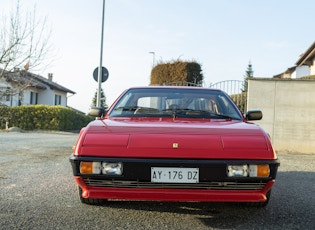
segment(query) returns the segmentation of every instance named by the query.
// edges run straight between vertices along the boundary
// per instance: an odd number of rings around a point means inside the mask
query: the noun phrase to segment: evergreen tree
[[[244,80],[243,87],[242,91],[245,92],[249,91],[248,90],[248,80],[249,78],[253,78],[254,74],[254,73],[251,62],[250,61],[247,67],[247,70],[245,71]]]
[[[101,89],[101,107],[105,108],[106,110],[108,107],[108,105],[106,103],[106,97],[102,88]],[[96,106],[97,102],[97,91],[96,89],[94,96],[92,100],[92,102],[91,106]]]

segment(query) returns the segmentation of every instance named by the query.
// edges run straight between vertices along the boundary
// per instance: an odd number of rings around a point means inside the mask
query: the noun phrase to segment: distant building
[[[280,74],[274,76],[274,78],[298,78],[310,76],[315,75],[315,41],[299,58],[295,64],[297,64],[294,66],[289,68],[284,72]]]
[[[6,72],[0,79],[0,105],[10,106],[29,105],[41,104],[48,105],[56,105],[67,106],[67,98],[68,94],[75,94],[75,92],[54,82],[53,81],[53,74],[48,74],[48,78],[43,77],[39,75],[34,74],[24,70],[22,71],[10,72]]]

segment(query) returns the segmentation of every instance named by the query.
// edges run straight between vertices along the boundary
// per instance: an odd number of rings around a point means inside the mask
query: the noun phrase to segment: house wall
[[[8,86],[11,90],[11,85],[9,84],[1,78],[0,79],[0,104],[7,105],[5,106],[10,106],[11,104],[12,99],[11,95],[8,101],[7,102],[7,97],[3,96],[8,88]]]
[[[28,105],[32,104],[30,102],[31,96],[31,92],[38,93],[39,95],[40,91],[37,89],[33,89],[31,90],[25,90],[23,93],[23,100],[22,104],[24,105]],[[39,101],[39,98],[38,99]]]
[[[294,79],[298,77],[296,76],[297,74],[296,70],[292,72],[291,75],[287,76],[287,78],[293,78]]]
[[[315,58],[313,58],[312,63],[312,65],[310,67],[310,75],[315,75]]]
[[[55,96],[56,94],[61,96],[61,104],[59,105],[63,106],[67,106],[67,94],[61,91],[54,91],[54,94],[53,99],[54,99],[53,103],[55,103]]]
[[[30,93],[33,92],[38,93],[38,99],[37,104],[50,105],[52,106],[55,105],[55,96],[56,94],[61,96],[61,106],[67,106],[67,93],[66,93],[62,91],[55,90],[48,88],[44,90],[43,89],[29,88],[25,90],[24,89],[23,93],[21,105],[30,105],[30,97],[31,97]],[[5,97],[0,97],[0,99],[0,103],[5,105],[8,106],[18,106],[19,104],[19,96],[16,92],[16,94],[10,95],[10,99],[8,102]],[[14,90],[14,86],[0,79],[0,91],[2,91],[3,90],[8,87],[9,87]],[[3,94],[0,92],[0,96]]]
[[[49,88],[41,92],[38,96],[38,104],[50,105],[54,105],[54,91],[50,90],[52,89],[49,89]]]
[[[37,104],[51,105],[51,106],[55,105],[55,96],[56,94],[61,96],[61,106],[67,106],[67,94],[64,92],[50,89],[49,87],[48,89],[44,90],[38,90],[34,89],[26,90],[24,91],[23,104],[24,105],[29,105],[30,103],[30,92],[37,92],[38,94],[38,102]]]
[[[298,78],[311,75],[310,67],[307,66],[307,65],[304,65],[296,67],[296,78]]]
[[[263,79],[256,78],[248,80],[248,97],[247,106],[248,110],[259,109],[263,111],[263,120],[253,122],[262,127],[270,135],[272,143],[276,150],[309,153],[315,153],[315,97],[315,80],[291,79]]]

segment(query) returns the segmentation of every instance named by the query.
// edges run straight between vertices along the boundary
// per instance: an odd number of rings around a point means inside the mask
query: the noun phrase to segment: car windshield
[[[109,112],[109,117],[162,117],[185,118],[227,119],[231,120],[233,119],[240,120],[242,119],[241,114],[231,99],[223,92],[219,90],[215,90],[200,88],[186,88],[156,87],[158,88],[150,87],[145,88],[133,88],[126,91],[120,98]]]

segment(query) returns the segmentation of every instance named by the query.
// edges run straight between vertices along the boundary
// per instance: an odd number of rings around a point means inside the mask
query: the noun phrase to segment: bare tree
[[[36,19],[36,7],[31,11],[23,12],[19,0],[17,0],[15,8],[13,8],[10,15],[2,15],[2,18],[0,26],[0,80],[13,81],[18,85],[19,90],[14,92],[11,90],[11,94],[21,93],[21,91],[31,85],[32,85],[31,80],[26,76],[30,73],[27,71],[37,71],[45,65],[48,54],[51,50],[50,41],[50,37],[51,33],[50,29],[47,29],[47,18]],[[9,92],[7,91],[0,90],[0,98]]]

